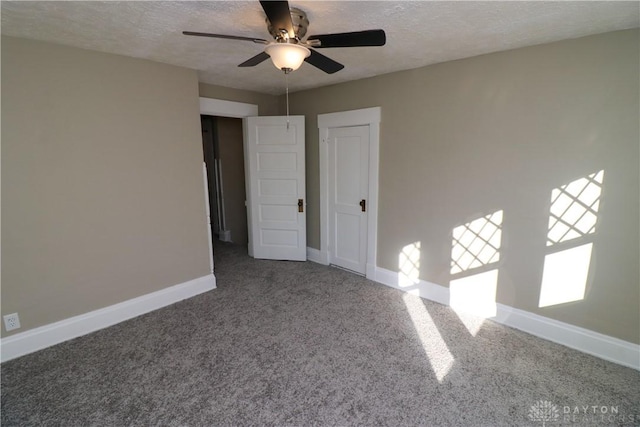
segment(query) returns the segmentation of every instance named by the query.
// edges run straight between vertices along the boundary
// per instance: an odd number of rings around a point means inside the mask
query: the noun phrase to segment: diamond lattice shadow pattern
[[[399,255],[399,266],[400,274],[403,284],[414,284],[419,282],[420,266],[420,242],[418,241],[404,247],[403,248]]]
[[[503,211],[501,210],[454,228],[453,232],[451,266],[451,275],[483,266],[498,261],[500,256],[499,252],[501,243],[501,231],[503,215]]]
[[[547,247],[558,243],[583,237],[594,232],[596,225],[604,172],[603,170],[574,181],[553,190],[552,192],[549,225],[547,239]]]

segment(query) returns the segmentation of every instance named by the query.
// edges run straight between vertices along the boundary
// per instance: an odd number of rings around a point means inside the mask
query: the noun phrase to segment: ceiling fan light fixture
[[[265,48],[265,52],[270,56],[275,67],[286,72],[296,70],[301,66],[304,61],[311,53],[309,49],[299,44],[285,43],[271,43]]]

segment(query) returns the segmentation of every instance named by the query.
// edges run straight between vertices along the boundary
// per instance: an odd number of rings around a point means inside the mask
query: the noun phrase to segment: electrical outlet
[[[18,313],[13,313],[11,314],[5,315],[3,316],[5,327],[5,331],[9,331],[21,328],[20,327],[20,323]]]

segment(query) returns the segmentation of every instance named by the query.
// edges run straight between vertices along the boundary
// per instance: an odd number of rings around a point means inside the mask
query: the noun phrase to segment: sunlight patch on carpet
[[[433,320],[424,305],[424,302],[418,297],[404,293],[402,297],[421,343],[427,357],[438,381],[442,383],[444,379],[454,364],[455,360]]]

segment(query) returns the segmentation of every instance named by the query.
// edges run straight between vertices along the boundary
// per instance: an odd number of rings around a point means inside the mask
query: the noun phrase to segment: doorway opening
[[[242,119],[238,118],[206,115],[201,115],[201,123],[204,159],[206,164],[209,200],[211,231],[214,243],[216,240],[246,246],[248,242],[245,181]]]
[[[212,98],[200,97],[199,100],[200,114],[220,117],[243,118],[258,115],[258,106],[254,104],[249,104]],[[207,220],[210,225],[211,222],[209,188],[206,163],[203,162],[203,177],[205,186],[205,190],[204,194],[206,202],[206,210]],[[210,265],[212,274],[214,270],[213,235],[209,226],[206,233],[210,235],[209,244]]]

